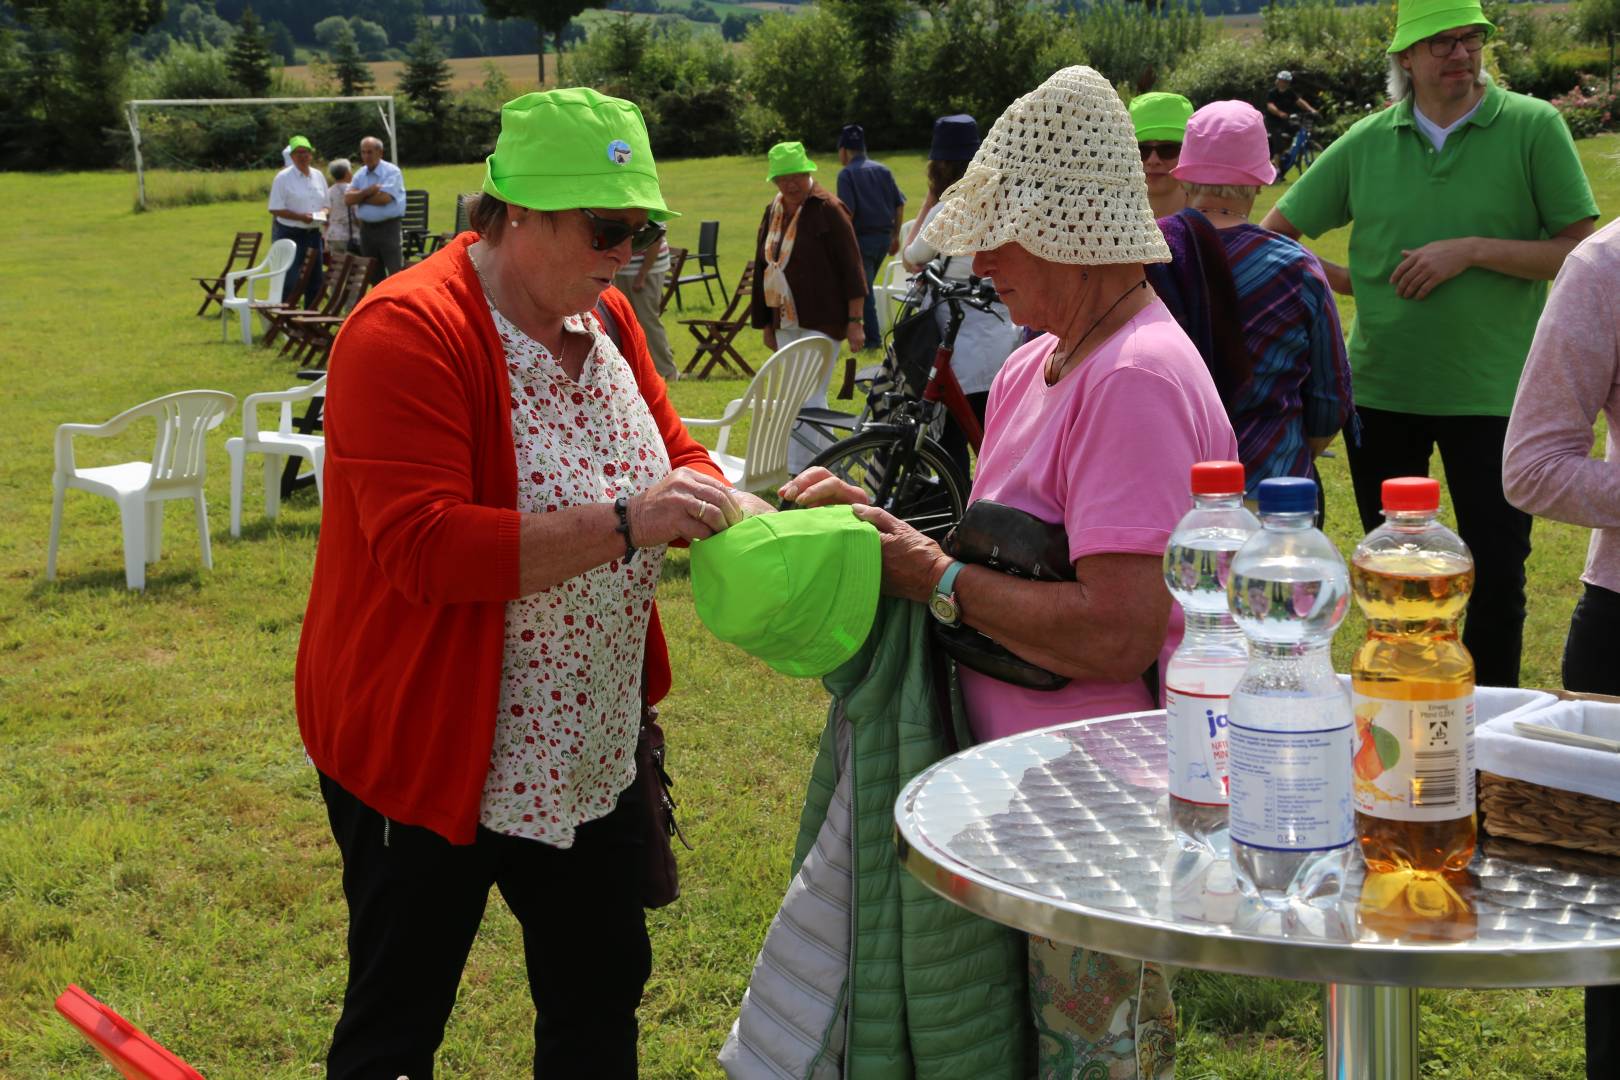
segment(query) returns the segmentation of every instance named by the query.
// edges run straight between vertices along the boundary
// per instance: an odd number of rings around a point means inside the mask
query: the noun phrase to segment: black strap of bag
[[[1076,581],[1066,531],[1061,523],[1048,523],[1026,512],[991,500],[981,499],[971,504],[941,544],[946,554],[964,563],[983,566],[1029,580],[1051,582]],[[1041,691],[1055,691],[1069,684],[1070,679],[1025,660],[964,622],[954,627],[935,622],[935,639],[952,659],[971,670],[1023,688]],[[1141,676],[1155,708],[1159,705],[1158,665],[1156,659]]]

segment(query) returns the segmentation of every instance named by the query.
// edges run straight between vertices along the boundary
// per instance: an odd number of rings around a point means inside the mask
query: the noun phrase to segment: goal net
[[[266,197],[275,172],[284,166],[283,151],[291,134],[303,134],[312,141],[319,166],[335,158],[347,158],[359,169],[359,141],[370,134],[383,140],[387,160],[400,163],[393,95],[335,97],[136,99],[125,103],[137,183],[136,204],[138,209]]]

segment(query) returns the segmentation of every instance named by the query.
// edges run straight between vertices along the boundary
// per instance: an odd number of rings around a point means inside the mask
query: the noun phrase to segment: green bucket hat
[[[821,677],[842,665],[862,647],[874,621],[881,583],[881,539],[876,527],[856,517],[848,506],[832,506],[757,515],[746,519],[716,535],[691,544],[690,567],[694,604],[699,618],[717,638],[740,647],[783,674],[804,677]]]
[[[1399,53],[1419,41],[1444,31],[1467,26],[1484,26],[1488,37],[1496,28],[1485,16],[1479,0],[1399,0],[1398,19],[1393,41],[1386,52],[1392,54]]]
[[[310,141],[305,136],[294,134],[288,141],[288,150],[301,148],[313,151],[313,147]]]
[[[1140,94],[1130,102],[1129,112],[1138,142],[1157,141],[1183,141],[1188,121],[1194,110],[1190,100],[1178,94],[1159,92]]]
[[[780,176],[801,173],[811,173],[817,171],[817,166],[808,156],[801,141],[779,143],[770,148],[768,155],[768,181],[773,181]]]
[[[654,222],[680,216],[668,209],[662,197],[645,123],[638,107],[630,101],[609,97],[589,88],[577,87],[523,95],[501,107],[501,128],[494,152],[487,159],[483,191],[511,204],[544,211],[593,208],[646,210]]]

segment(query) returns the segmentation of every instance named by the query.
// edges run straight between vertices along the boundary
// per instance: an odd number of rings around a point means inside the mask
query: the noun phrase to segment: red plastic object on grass
[[[55,1007],[128,1080],[204,1080],[201,1074],[159,1044],[112,1009],[76,985],[71,985],[56,1000]]]

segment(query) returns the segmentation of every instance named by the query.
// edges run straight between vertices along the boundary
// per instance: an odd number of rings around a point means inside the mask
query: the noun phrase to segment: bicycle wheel
[[[966,479],[938,444],[926,438],[920,447],[912,450],[913,431],[902,428],[867,430],[840,441],[818,454],[811,464],[826,467],[831,473],[867,491],[874,503],[939,542],[956,523],[965,509],[969,487]]]

